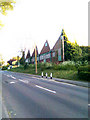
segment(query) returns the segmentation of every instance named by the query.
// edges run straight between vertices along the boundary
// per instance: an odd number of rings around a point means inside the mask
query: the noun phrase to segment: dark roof
[[[43,54],[50,51],[50,49],[48,41],[46,39],[46,42],[45,42],[43,47],[40,53],[41,54]]]
[[[27,54],[26,59],[29,58],[30,58],[30,51],[29,49]]]
[[[52,50],[56,50],[60,48],[61,48],[61,34],[60,36],[53,47]]]
[[[32,57],[35,57],[35,48],[32,54]],[[36,50],[38,56],[38,49],[36,45]]]

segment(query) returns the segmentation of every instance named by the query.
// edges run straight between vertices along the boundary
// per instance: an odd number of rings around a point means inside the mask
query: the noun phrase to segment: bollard
[[[50,75],[50,79],[52,79],[52,72]]]
[[[47,72],[46,74],[46,79],[47,77]]]
[[[42,73],[42,79],[43,77],[43,71]]]

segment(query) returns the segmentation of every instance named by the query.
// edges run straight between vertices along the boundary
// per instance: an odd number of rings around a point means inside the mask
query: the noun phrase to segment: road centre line
[[[90,104],[87,105],[90,107]]]
[[[11,84],[16,83],[12,81],[12,82],[9,83]]]
[[[37,87],[41,89],[43,89],[50,92],[55,93],[57,92],[43,87],[42,86],[34,85]]]
[[[11,76],[11,78],[16,79],[15,77]]]
[[[26,83],[30,83],[28,81],[19,79],[19,81]]]
[[[7,77],[12,77],[10,78],[17,79],[15,77],[11,75],[7,75]]]
[[[7,77],[10,77],[10,75],[7,75]]]

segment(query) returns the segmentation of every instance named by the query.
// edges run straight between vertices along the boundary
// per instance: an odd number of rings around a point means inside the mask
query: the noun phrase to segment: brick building
[[[48,42],[46,39],[46,42],[45,42],[43,47],[40,53],[41,54],[38,54],[38,50],[36,46],[37,56],[37,62],[48,62],[59,63],[63,61],[64,61],[64,44],[63,33],[62,35],[63,29],[61,33],[61,34],[55,44],[51,50]],[[35,48],[30,59],[31,62],[29,63],[35,63]]]

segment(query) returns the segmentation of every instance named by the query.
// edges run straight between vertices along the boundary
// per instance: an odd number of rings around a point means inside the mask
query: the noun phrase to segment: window
[[[47,46],[47,41],[45,44],[46,48]]]
[[[52,56],[55,57],[55,52],[54,53],[53,51]]]

